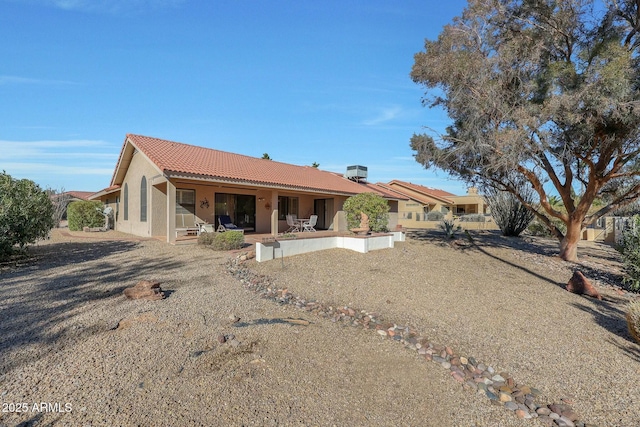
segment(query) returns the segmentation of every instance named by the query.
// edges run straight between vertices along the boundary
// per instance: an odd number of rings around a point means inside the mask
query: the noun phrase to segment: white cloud
[[[32,0],[32,2],[55,7],[65,10],[72,11],[76,11],[102,13],[116,13],[149,9],[160,9],[177,7],[186,0]]]
[[[399,117],[402,113],[402,108],[399,106],[395,106],[391,107],[382,109],[377,116],[371,119],[365,120],[361,123],[367,126],[374,126],[389,122]]]
[[[16,76],[6,75],[0,75],[0,85],[18,84],[22,84],[53,85],[75,85],[79,83],[69,81],[59,80],[36,79],[36,78]]]
[[[73,166],[57,165],[45,163],[38,163],[18,162],[12,163],[2,163],[2,168],[10,175],[44,176],[55,175],[97,175],[110,177],[113,173],[113,167],[108,168],[104,167],[78,166]]]
[[[0,140],[0,159],[17,159],[32,160],[35,158],[51,158],[56,157],[60,158],[71,157],[97,158],[113,160],[117,155],[118,151],[116,147],[103,141],[89,140],[65,140],[60,141],[48,140],[24,142],[20,141],[16,141]]]

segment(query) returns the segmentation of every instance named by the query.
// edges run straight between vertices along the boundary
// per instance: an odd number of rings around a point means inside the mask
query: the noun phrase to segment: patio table
[[[300,232],[302,232],[304,227],[304,222],[306,222],[310,221],[310,218],[297,218],[293,220],[300,223],[299,228]]]

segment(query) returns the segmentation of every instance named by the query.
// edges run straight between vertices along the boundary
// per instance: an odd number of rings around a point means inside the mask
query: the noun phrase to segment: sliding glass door
[[[255,196],[247,195],[220,193],[215,193],[215,220],[217,225],[219,215],[229,215],[235,225],[248,231],[255,231],[256,200]]]

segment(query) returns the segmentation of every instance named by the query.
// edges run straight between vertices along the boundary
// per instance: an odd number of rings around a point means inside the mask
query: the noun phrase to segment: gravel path
[[[126,240],[116,232],[105,233],[110,241],[64,236],[55,231],[52,240],[33,248],[34,259],[21,265],[0,267],[0,382],[0,425],[172,426],[181,425],[333,425],[522,426],[541,425],[538,420],[522,420],[503,407],[490,404],[485,395],[462,388],[438,363],[426,363],[422,355],[374,332],[349,326],[289,305],[277,304],[245,289],[239,279],[228,273],[229,255],[197,246],[171,246],[161,242]],[[391,323],[407,325],[434,341],[511,374],[514,378],[541,390],[540,402],[569,402],[585,422],[603,426],[632,426],[640,424],[640,349],[627,334],[622,312],[628,297],[605,285],[614,283],[619,272],[616,255],[610,248],[594,244],[581,248],[584,261],[579,267],[594,281],[606,299],[599,301],[567,293],[562,287],[575,267],[552,258],[553,242],[517,241],[478,234],[475,246],[466,241],[443,244],[438,236],[426,234],[398,244],[395,249],[360,254],[345,250],[329,250],[266,263],[244,262],[254,272],[268,276],[275,286],[309,299],[376,312]],[[141,279],[158,280],[168,297],[160,301],[130,301],[121,292]]]

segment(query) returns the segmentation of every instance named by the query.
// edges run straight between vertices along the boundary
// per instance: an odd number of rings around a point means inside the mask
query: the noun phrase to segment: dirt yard
[[[444,369],[456,357],[510,378],[514,389],[525,386],[538,390],[533,408],[555,403],[568,405],[579,417],[575,425],[640,426],[640,347],[630,339],[624,319],[625,304],[636,296],[619,290],[620,268],[617,253],[606,245],[583,243],[578,264],[565,263],[554,257],[556,242],[538,239],[507,239],[485,231],[449,243],[436,233],[414,234],[395,248],[362,254],[336,249],[262,263],[250,259],[240,265],[269,282],[277,300],[251,291],[228,268],[239,253],[218,253],[199,246],[171,246],[155,240],[136,240],[115,232],[86,234],[54,231],[51,239],[31,249],[32,259],[0,266],[0,426],[30,425],[109,426],[253,425],[456,426],[542,426],[550,418],[529,408],[532,419],[519,419],[516,406],[490,399],[487,390],[456,381],[453,369]],[[143,279],[160,281],[167,298],[159,301],[127,300],[121,291]],[[601,301],[567,292],[563,287],[576,268],[590,278],[604,297]],[[352,319],[368,316],[384,328],[369,328],[306,308],[300,301],[322,303],[324,307],[357,313]],[[397,334],[406,330],[420,338],[404,345]],[[445,348],[454,355],[440,364],[438,357]],[[299,303],[277,303],[283,292]]]

